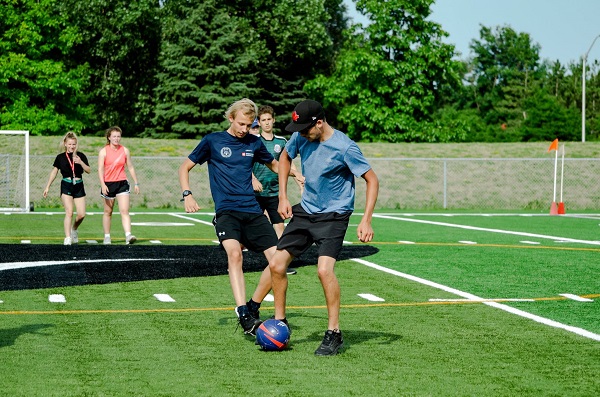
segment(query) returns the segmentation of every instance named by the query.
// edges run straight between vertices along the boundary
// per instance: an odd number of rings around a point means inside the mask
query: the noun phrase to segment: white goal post
[[[0,211],[19,211],[26,212],[31,210],[30,203],[30,183],[29,179],[30,175],[29,162],[29,131],[20,131],[0,130]]]

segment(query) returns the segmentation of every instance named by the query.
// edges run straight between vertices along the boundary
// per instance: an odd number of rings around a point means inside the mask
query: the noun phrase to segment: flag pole
[[[555,139],[550,146],[548,150],[549,151],[555,150],[555,154],[554,174],[553,189],[553,200],[551,205],[550,214],[551,215],[557,215],[558,213],[558,209],[556,201],[557,174],[558,151],[559,150],[558,145],[558,139]]]
[[[558,214],[562,215],[566,213],[565,208],[565,206],[563,201],[563,197],[564,175],[564,164],[565,148],[565,144],[563,144],[562,149],[561,171],[560,188],[560,201],[558,204]]]

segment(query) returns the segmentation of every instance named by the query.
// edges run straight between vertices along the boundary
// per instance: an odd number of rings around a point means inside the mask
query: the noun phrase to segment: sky
[[[474,39],[479,39],[480,23],[487,27],[509,26],[518,33],[528,33],[533,43],[541,45],[540,58],[552,61],[559,60],[563,67],[572,61],[580,64],[582,56],[589,50],[587,64],[600,59],[600,38],[592,45],[594,39],[600,35],[600,0],[437,0],[432,6],[432,13],[429,19],[440,24],[449,35],[445,42],[455,45],[456,50],[462,53],[463,58],[470,54],[469,44]],[[352,0],[344,0],[350,12],[350,17],[356,22],[365,23],[365,18],[356,13]]]

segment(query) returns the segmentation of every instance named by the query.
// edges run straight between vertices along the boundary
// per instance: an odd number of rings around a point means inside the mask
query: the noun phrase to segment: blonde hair
[[[108,145],[110,142],[109,138],[111,134],[114,131],[118,131],[122,136],[122,131],[120,127],[116,126],[113,126],[106,129],[105,133],[105,137]]]
[[[77,143],[77,137],[75,133],[71,131],[70,131],[66,133],[63,138],[61,144],[59,144],[59,151],[62,151],[66,152],[67,150],[66,146],[67,140],[72,139],[74,139]],[[76,150],[74,151],[77,151],[77,147]]]
[[[256,117],[258,110],[257,105],[251,100],[247,98],[242,99],[237,101],[232,104],[227,110],[225,114],[225,118],[229,119],[230,118],[235,118],[236,114],[241,111],[243,115],[248,117],[254,120]]]

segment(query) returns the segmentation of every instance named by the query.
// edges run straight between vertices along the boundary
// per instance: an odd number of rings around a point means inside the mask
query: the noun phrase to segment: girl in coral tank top
[[[101,196],[104,200],[103,226],[104,232],[104,244],[111,244],[110,228],[115,199],[118,203],[121,216],[122,224],[125,234],[125,244],[131,244],[135,242],[136,238],[131,232],[131,221],[129,213],[130,199],[130,185],[125,172],[126,165],[130,175],[134,182],[134,192],[139,195],[139,186],[138,181],[132,161],[129,149],[121,145],[122,130],[118,126],[114,126],[107,129],[105,136],[107,140],[106,146],[100,150],[98,158],[98,173],[100,181],[101,191]]]

